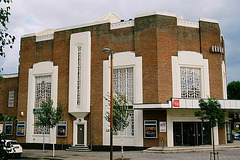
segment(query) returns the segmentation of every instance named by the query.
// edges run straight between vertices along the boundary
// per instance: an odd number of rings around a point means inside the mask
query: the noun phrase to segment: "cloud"
[[[5,64],[5,71],[16,71],[18,67],[18,53],[20,46],[20,39],[23,34],[36,33],[48,28],[60,28],[83,24],[90,22],[111,12],[126,20],[135,18],[135,15],[149,12],[158,11],[169,12],[181,15],[186,19],[197,22],[200,17],[210,18],[219,20],[222,34],[224,35],[226,43],[226,59],[228,80],[240,80],[240,72],[238,71],[240,58],[238,45],[240,44],[240,12],[239,8],[240,4],[240,0],[233,0],[229,1],[223,0],[170,0],[123,0],[47,0],[23,0],[19,1],[14,1],[11,5],[11,11],[10,24],[8,24],[10,34],[15,35],[18,40],[15,45],[13,50],[11,52],[12,56],[6,57]],[[14,69],[8,69],[10,68],[16,68]]]

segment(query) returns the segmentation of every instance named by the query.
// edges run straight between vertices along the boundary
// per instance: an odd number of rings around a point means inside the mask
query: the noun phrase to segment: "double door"
[[[204,145],[211,144],[211,129],[209,123],[205,122],[175,122],[173,123],[174,141],[174,145],[177,146],[189,146]]]

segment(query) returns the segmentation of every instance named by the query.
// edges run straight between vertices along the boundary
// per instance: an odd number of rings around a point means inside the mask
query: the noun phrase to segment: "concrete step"
[[[67,150],[66,148],[66,151],[70,151],[81,152],[87,152],[91,150],[87,147],[83,145],[76,145],[71,147],[70,146]]]

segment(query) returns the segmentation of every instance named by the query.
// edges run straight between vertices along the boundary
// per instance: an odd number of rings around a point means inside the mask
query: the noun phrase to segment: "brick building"
[[[125,94],[128,100],[133,106],[130,110],[130,125],[124,132],[124,146],[146,147],[162,145],[162,139],[167,147],[182,145],[196,145],[211,144],[211,131],[208,123],[199,121],[193,114],[198,108],[198,98],[217,97],[226,113],[226,120],[230,123],[228,115],[240,108],[240,101],[227,101],[226,84],[226,72],[224,46],[224,40],[217,20],[200,18],[198,22],[184,21],[182,17],[175,14],[158,12],[137,15],[134,20],[123,21],[114,14],[107,15],[87,24],[65,28],[55,29],[48,29],[41,32],[22,36],[21,43],[19,74],[14,83],[15,105],[16,113],[25,134],[15,135],[16,139],[21,143],[34,144],[42,143],[42,132],[34,124],[34,110],[38,108],[42,102],[48,98],[53,99],[55,108],[59,102],[64,106],[64,119],[54,130],[47,130],[46,143],[65,144],[82,144],[86,146],[92,141],[94,146],[109,146],[109,126],[104,117],[108,107],[104,98],[110,90],[110,59],[108,54],[102,53],[102,49],[109,47],[114,53],[113,58],[114,74],[113,72],[114,92],[118,91]],[[227,132],[230,126],[228,122],[226,127],[215,127],[215,144],[222,144],[227,143]],[[114,133],[114,145],[121,145],[119,133]],[[6,108],[6,101],[2,102]]]

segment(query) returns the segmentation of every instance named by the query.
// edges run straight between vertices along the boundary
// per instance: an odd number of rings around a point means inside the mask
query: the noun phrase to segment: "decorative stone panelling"
[[[129,21],[116,23],[111,24],[111,30],[123,28],[130,27],[134,26],[134,21],[132,20]]]

